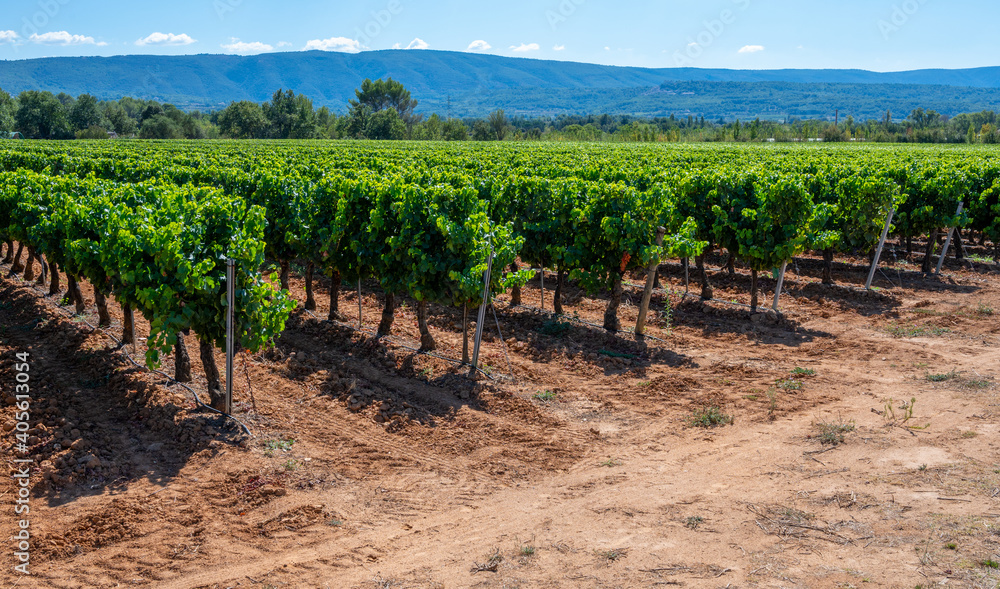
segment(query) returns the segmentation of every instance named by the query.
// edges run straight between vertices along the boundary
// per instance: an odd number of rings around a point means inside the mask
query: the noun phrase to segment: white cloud
[[[0,44],[9,43],[13,43],[20,38],[18,34],[12,30],[0,30]]]
[[[554,52],[555,51],[562,51],[566,49],[565,45],[557,45],[553,47]]]
[[[292,42],[282,41],[277,44],[278,49],[279,48],[280,48],[292,46]]]
[[[79,35],[73,35],[65,31],[59,31],[57,32],[51,32],[40,34],[32,34],[29,40],[36,44],[69,46],[72,45],[91,45],[104,46],[108,44],[104,42],[96,42],[94,37]]]
[[[221,45],[228,53],[245,54],[259,54],[274,51],[274,46],[260,42],[243,42],[236,38],[232,38],[230,43]]]
[[[612,49],[608,46],[605,46],[604,49],[605,51],[609,51]]]
[[[487,41],[483,40],[476,40],[469,45],[467,49],[469,51],[487,51],[493,48]]]
[[[196,43],[196,40],[186,34],[179,34],[155,32],[148,36],[135,42],[137,46],[183,46]]]
[[[737,53],[744,54],[750,54],[760,52],[765,50],[765,47],[760,45],[748,45],[741,48]]]
[[[359,41],[343,37],[334,37],[324,40],[309,40],[303,50],[315,50],[339,52],[350,53],[357,53],[361,52],[363,48]]]
[[[523,52],[536,51],[540,49],[540,47],[538,43],[524,44],[523,43],[519,46],[511,46],[510,49],[515,52]]]
[[[423,40],[419,38],[415,38],[405,49],[412,49],[421,50],[429,48],[429,44]]]

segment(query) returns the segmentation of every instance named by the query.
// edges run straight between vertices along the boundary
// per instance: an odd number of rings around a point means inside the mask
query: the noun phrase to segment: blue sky
[[[982,0],[844,0],[835,3],[806,0],[685,0],[650,1],[564,0],[520,0],[471,2],[454,0],[380,0],[364,2],[297,0],[270,3],[263,0],[175,0],[171,2],[144,2],[136,0],[33,0],[17,2],[7,0],[0,21],[0,59],[80,55],[236,53],[240,54],[315,49],[351,52],[395,48],[475,51],[499,55],[648,67],[690,66],[747,69],[800,68],[856,68],[884,71],[930,68],[959,68],[1000,65],[1000,35],[990,32],[1000,14],[998,3]]]

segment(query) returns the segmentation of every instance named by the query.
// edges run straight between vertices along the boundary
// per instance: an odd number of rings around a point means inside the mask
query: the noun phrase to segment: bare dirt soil
[[[15,278],[0,279],[0,450],[14,471],[14,354],[30,351],[32,387],[32,577],[13,574],[13,542],[4,542],[0,587],[61,588],[586,588],[682,586],[711,588],[999,587],[1000,573],[1000,395],[998,391],[1000,274],[994,265],[949,262],[944,277],[922,277],[919,266],[891,256],[874,295],[864,295],[865,259],[839,258],[834,274],[841,286],[822,286],[820,259],[805,256],[790,266],[780,316],[748,314],[749,273],[720,271],[725,259],[708,260],[717,301],[681,300],[683,270],[675,263],[662,266],[662,281],[674,292],[656,294],[647,341],[597,328],[607,300],[567,287],[565,319],[508,304],[503,296],[488,318],[482,361],[491,378],[468,379],[466,367],[407,349],[419,341],[414,303],[397,310],[393,338],[380,340],[347,327],[357,322],[357,294],[345,286],[339,302],[346,324],[326,323],[328,282],[321,282],[315,315],[299,309],[274,350],[238,358],[235,385],[240,417],[253,434],[196,407],[189,392],[130,363],[125,354],[141,359],[144,345],[121,349],[95,325],[92,290],[83,284],[88,313],[73,319],[57,300]],[[461,314],[457,309],[431,308],[431,326],[443,357],[461,358]],[[15,534],[14,489],[10,477],[0,488],[0,537]],[[364,326],[373,329],[381,313],[380,292],[363,288]],[[196,373],[192,387],[206,398],[195,338],[186,338]],[[635,321],[640,290],[628,288],[622,324]],[[540,305],[538,280],[524,290],[525,305]],[[120,335],[121,311],[112,303],[112,335]],[[303,280],[294,278],[291,291],[304,302]],[[147,335],[150,326],[137,316],[137,336]],[[764,278],[764,301],[775,281]]]

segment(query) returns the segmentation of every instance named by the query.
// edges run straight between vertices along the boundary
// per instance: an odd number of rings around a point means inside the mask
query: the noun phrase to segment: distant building
[[[19,132],[10,132],[8,139],[24,139],[23,135]]]

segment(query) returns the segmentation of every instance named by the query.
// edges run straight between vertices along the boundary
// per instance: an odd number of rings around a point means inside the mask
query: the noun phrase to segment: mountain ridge
[[[818,69],[739,70],[698,68],[645,68],[431,50],[382,50],[350,54],[315,51],[271,53],[251,56],[204,54],[176,56],[128,55],[105,57],[61,57],[0,61],[0,88],[15,94],[27,89],[93,95],[106,100],[129,96],[172,102],[186,109],[218,109],[235,100],[265,101],[280,87],[310,96],[316,105],[343,112],[355,89],[364,78],[392,77],[402,82],[421,103],[420,111],[446,114],[449,98],[454,116],[482,116],[494,108],[507,108],[511,114],[587,114],[589,108],[603,107],[612,114],[640,114],[695,111],[706,117],[728,117],[745,109],[731,103],[739,97],[730,95],[739,84],[756,84],[755,91],[809,96],[819,91],[819,99],[801,112],[785,109],[784,116],[804,116],[810,112],[841,108],[865,117],[880,98],[889,105],[905,109],[889,86],[902,85],[916,102],[926,95],[927,105],[914,102],[912,107],[936,108],[949,115],[948,109],[971,110],[1000,106],[1000,67],[875,72],[857,69]],[[716,93],[720,106],[700,108],[713,101],[688,101],[662,96],[643,107],[646,112],[630,112],[627,104],[614,102],[624,90],[633,94],[676,82],[710,84],[700,88],[702,98]],[[786,84],[823,85],[827,89],[790,88]],[[550,107],[535,100],[539,95],[555,101]],[[875,97],[861,101],[848,97],[860,95]],[[598,96],[590,101],[580,96]]]

